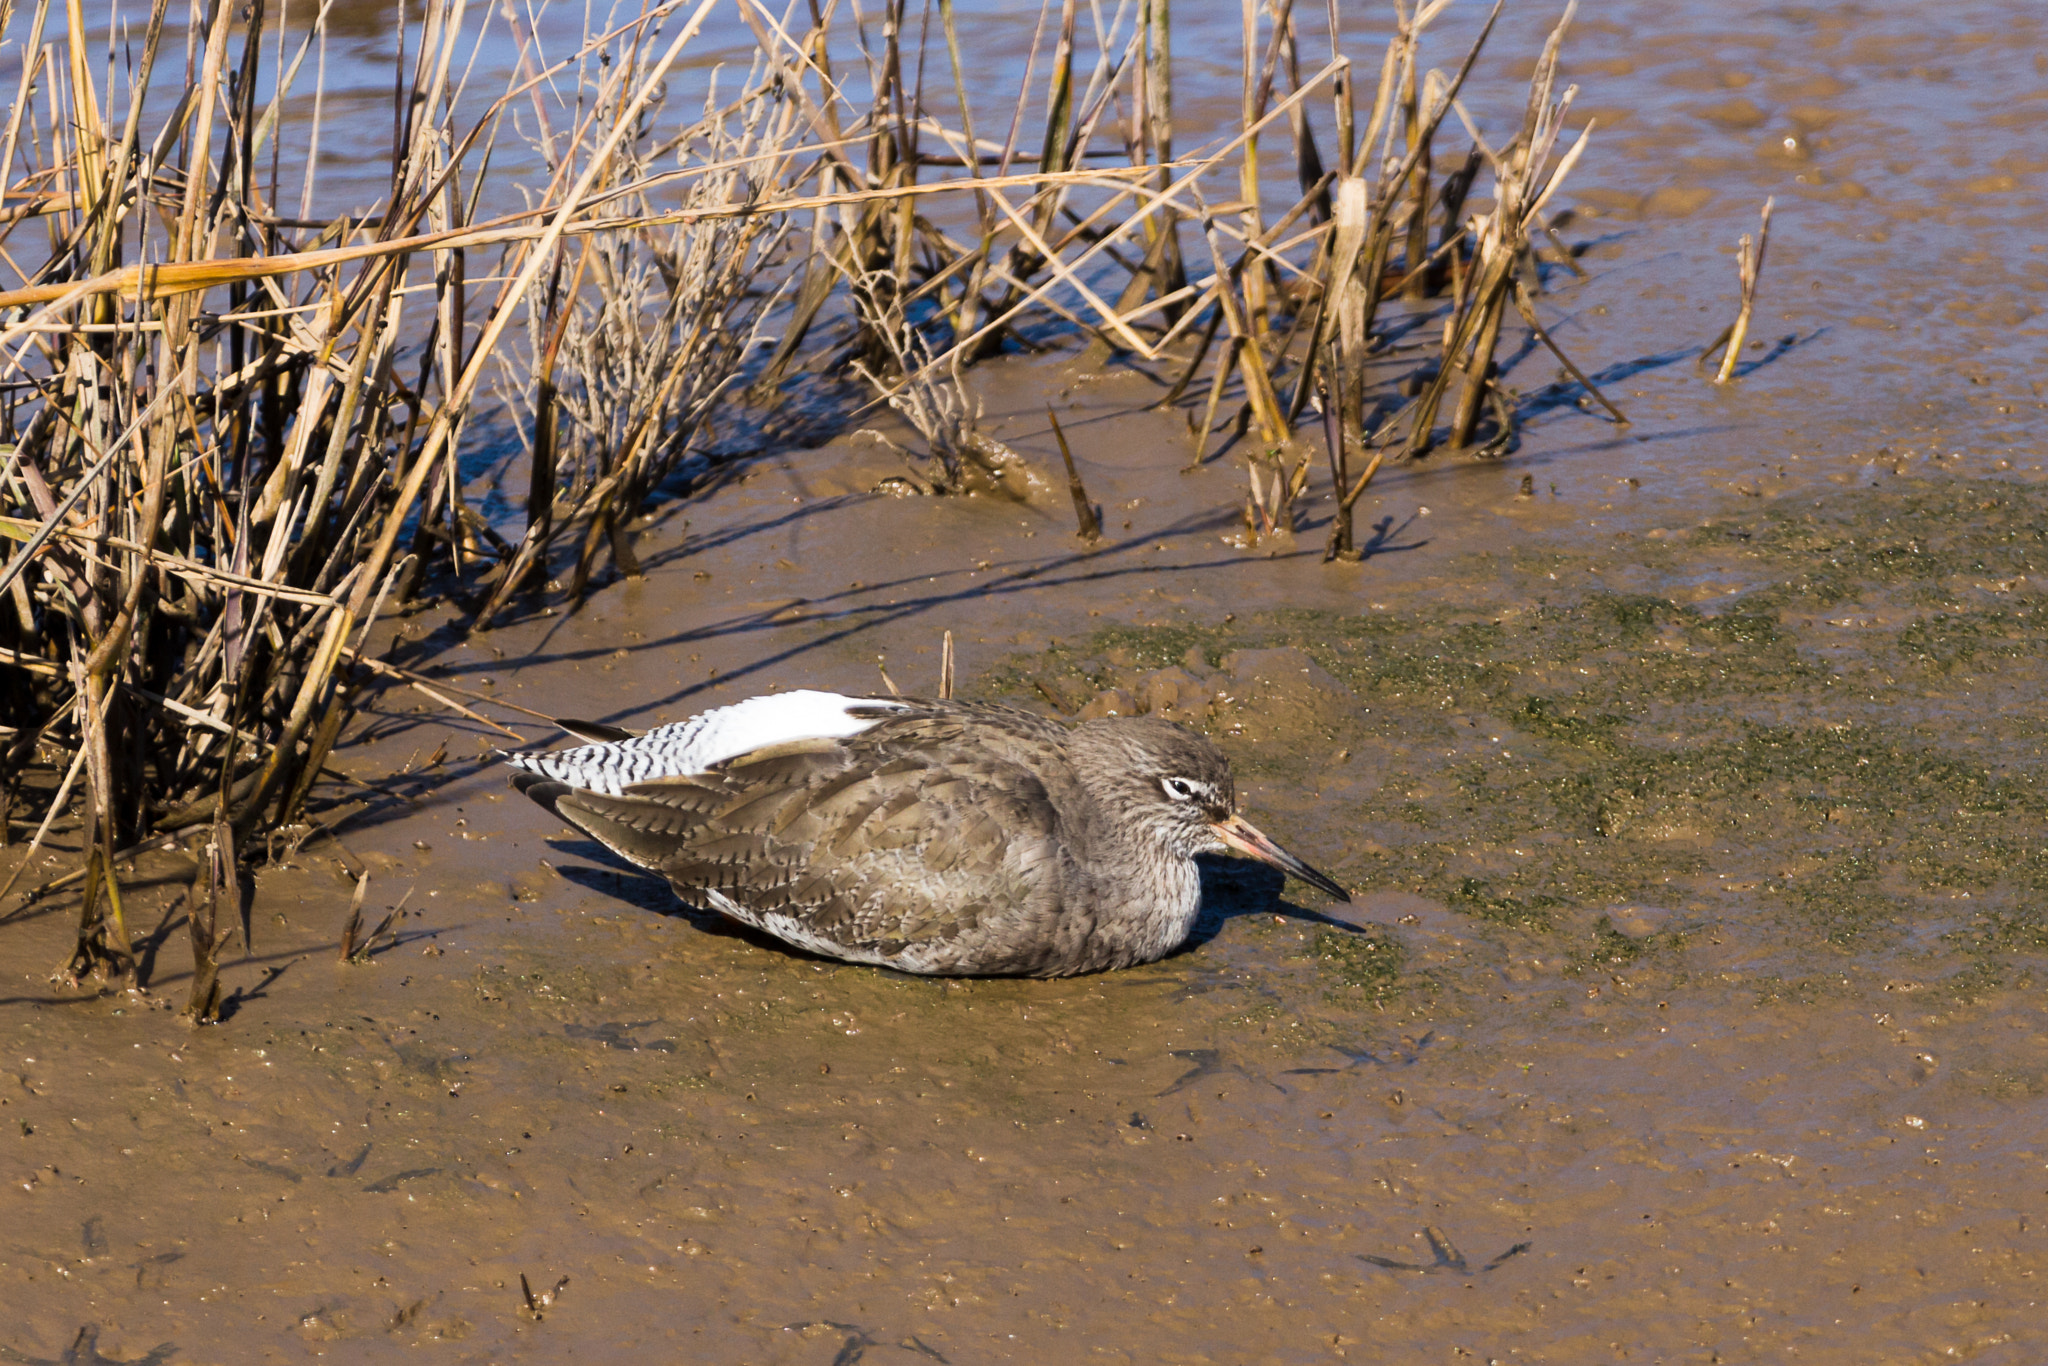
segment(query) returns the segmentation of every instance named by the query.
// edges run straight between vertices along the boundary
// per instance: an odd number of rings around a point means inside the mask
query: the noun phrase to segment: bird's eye
[[[1176,801],[1185,801],[1192,800],[1195,794],[1193,785],[1179,778],[1168,777],[1161,780],[1162,789],[1169,798]]]

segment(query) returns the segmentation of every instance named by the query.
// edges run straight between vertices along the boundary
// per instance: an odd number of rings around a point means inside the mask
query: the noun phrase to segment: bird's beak
[[[1213,823],[1209,827],[1226,846],[1249,857],[1279,869],[1345,903],[1351,901],[1348,893],[1336,882],[1281,847],[1239,815]]]

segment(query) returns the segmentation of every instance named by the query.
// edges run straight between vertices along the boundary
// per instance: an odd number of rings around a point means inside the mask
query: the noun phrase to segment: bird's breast
[[[1063,910],[1063,917],[1079,932],[1075,946],[1082,971],[1110,969],[1158,960],[1180,947],[1190,935],[1200,908],[1200,876],[1193,859],[1161,855],[1102,865],[1111,875],[1087,879]]]

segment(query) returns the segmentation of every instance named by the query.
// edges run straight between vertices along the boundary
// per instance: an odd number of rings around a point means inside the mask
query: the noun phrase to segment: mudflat
[[[576,613],[530,613],[468,638],[431,605],[393,627],[398,664],[529,709],[643,727],[775,687],[932,689],[942,630],[955,632],[963,692],[1065,714],[1142,710],[1183,719],[1226,747],[1251,818],[1359,894],[1344,908],[1233,860],[1210,866],[1211,911],[1187,951],[1148,967],[1072,981],[932,981],[809,959],[687,908],[511,792],[494,748],[550,740],[518,713],[475,702],[521,742],[402,688],[379,694],[337,759],[318,834],[260,875],[223,1025],[180,1021],[183,855],[146,854],[125,881],[131,922],[166,963],[147,996],[76,997],[49,988],[76,910],[56,896],[5,909],[0,1017],[0,1360],[138,1362],[357,1359],[404,1344],[467,1360],[1295,1362],[1326,1359],[2016,1361],[2040,1355],[2048,1115],[2048,857],[2042,839],[2048,505],[2039,440],[2043,190],[2032,130],[2044,90],[2040,15],[2012,3],[1755,10],[1637,4],[1583,17],[1569,54],[1613,132],[1575,186],[1585,282],[1552,271],[1546,319],[1634,421],[1618,428],[1561,396],[1500,464],[1429,459],[1385,469],[1360,507],[1364,560],[1324,565],[1315,498],[1297,540],[1242,545],[1243,466],[1227,451],[1183,473],[1192,442],[1152,375],[1038,356],[978,368],[991,428],[1049,476],[1025,501],[877,495],[893,457],[861,434],[735,464],[715,492],[658,508],[637,531],[646,577],[604,584]],[[1733,308],[1732,241],[1779,195],[1755,350],[1721,389],[1693,361]],[[1108,534],[1078,544],[1044,408],[1056,405]],[[363,873],[366,920],[403,910],[363,964],[338,961],[340,926]],[[1535,352],[1509,382],[1538,395],[1555,368]]]

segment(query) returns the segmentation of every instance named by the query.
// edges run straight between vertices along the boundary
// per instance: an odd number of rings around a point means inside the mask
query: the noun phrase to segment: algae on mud
[[[453,761],[439,800],[350,838],[375,876],[372,911],[417,882],[423,914],[369,967],[339,968],[321,943],[352,886],[317,847],[262,880],[257,940],[291,989],[242,994],[227,1029],[194,1034],[156,1011],[115,1022],[116,1002],[10,1009],[9,1113],[24,1126],[0,1269],[29,1311],[14,1341],[42,1355],[92,1323],[112,1358],[239,1333],[285,1356],[435,1341],[476,1360],[579,1350],[812,1363],[854,1351],[1020,1360],[1142,1332],[1163,1360],[1213,1360],[1219,1343],[1281,1361],[1441,1348],[1579,1361],[1612,1340],[1850,1361],[1878,1335],[1935,1349],[2019,1329],[2048,1254],[2034,1231],[2035,1113],[2047,1091],[2038,720],[1983,698],[2039,696],[2042,643],[2019,530],[2048,494],[1962,485],[1834,492],[1701,534],[1450,556],[1434,581],[1459,590],[1370,605],[1138,612],[1096,631],[1066,584],[1055,643],[969,670],[966,692],[1084,708],[1106,691],[1202,726],[1231,752],[1247,802],[1364,891],[1355,929],[1282,901],[1269,871],[1216,860],[1212,912],[1187,953],[1121,974],[1063,982],[927,981],[800,958],[718,922],[674,912],[666,886],[592,862],[590,847],[537,826],[484,765]],[[574,697],[629,667],[594,621],[563,624],[553,686]],[[1852,561],[1838,591],[1807,577],[1815,544],[1858,545],[1908,520],[1935,554]],[[1919,627],[1997,612],[2001,647],[1929,663]],[[1477,1250],[1467,1270],[1419,1276],[1440,1246]],[[384,749],[414,744],[416,720],[394,712]],[[111,1025],[139,1044],[132,1062],[97,1045]],[[1972,516],[1987,499],[2011,509],[1975,540]],[[520,1284],[560,1291],[536,1314]],[[65,1241],[88,1225],[114,1253]]]
[[[1017,698],[1071,698],[1097,688],[1141,699],[1156,668],[1218,670],[1206,714],[1225,746],[1246,735],[1233,763],[1275,785],[1321,787],[1333,750],[1372,756],[1383,798],[1358,813],[1363,846],[1315,854],[1356,886],[1406,888],[1481,920],[1567,940],[1579,970],[1623,958],[1639,973],[1656,961],[1659,936],[1598,950],[1601,931],[1583,909],[1642,900],[1668,905],[1697,925],[1721,924],[1730,883],[1746,890],[1752,935],[1779,941],[1777,972],[1800,978],[1832,971],[1828,949],[1875,956],[1900,943],[1939,944],[1958,991],[2031,980],[2042,965],[2020,951],[2048,944],[2048,844],[2028,836],[2048,814],[2038,763],[2043,721],[2029,708],[1990,704],[1961,713],[1929,696],[1941,682],[2027,698],[2048,690],[2048,625],[2038,591],[2013,592],[2048,566],[2048,496],[2032,486],[1962,481],[1837,494],[1736,527],[1710,520],[1683,550],[1650,551],[1636,561],[1649,572],[1710,552],[1750,582],[1708,611],[1654,594],[1558,593],[1555,580],[1596,581],[1603,556],[1553,549],[1474,576],[1493,598],[1442,609],[1360,615],[1286,610],[1240,615],[1228,626],[1112,627],[997,671],[993,684]],[[1295,651],[1328,681],[1310,689],[1230,670],[1238,651]],[[1850,628],[1824,615],[1851,597],[1896,614],[1888,629]]]

